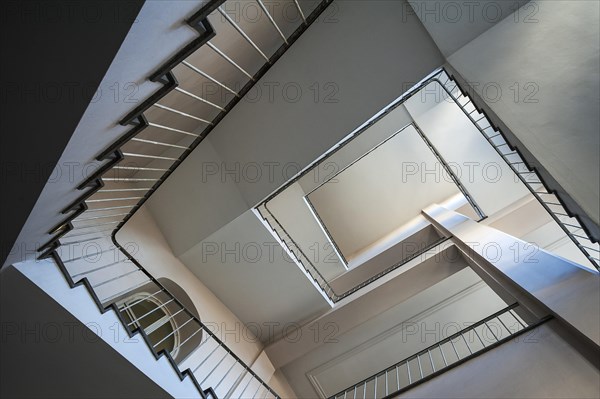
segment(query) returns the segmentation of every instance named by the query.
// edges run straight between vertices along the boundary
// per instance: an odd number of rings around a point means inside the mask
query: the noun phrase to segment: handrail
[[[76,200],[63,210],[62,214],[70,214],[67,218],[50,230],[49,234],[53,234],[53,238],[39,248],[40,258],[56,255],[57,248],[61,245],[60,238],[76,228],[71,223],[88,210],[86,202],[92,195],[102,190],[104,183],[103,176],[125,158],[120,148],[150,125],[144,115],[145,111],[178,86],[178,82],[172,71],[175,66],[181,64],[186,57],[205,44],[211,44],[207,41],[216,34],[207,18],[208,14],[218,8],[225,0],[211,0],[186,22],[200,35],[172,57],[149,77],[150,81],[161,83],[162,87],[120,120],[121,125],[131,125],[132,129],[99,154],[96,160],[104,162],[96,172],[80,184],[77,189],[85,192]],[[157,282],[116,240],[116,234],[154,192],[241,99],[266,72],[275,61],[280,58],[307,28],[333,0],[323,0],[308,17],[304,17],[298,3],[294,2],[302,15],[304,22],[291,34],[286,43],[282,45],[240,91],[193,141],[157,181],[119,222],[106,223],[118,223],[111,236],[112,241],[127,258],[136,264],[140,271],[172,297],[177,299]],[[418,89],[413,89],[408,95],[414,95]],[[364,127],[364,130],[377,120],[375,119]],[[437,76],[446,71],[442,69],[436,72]],[[91,228],[92,225],[78,228]],[[387,112],[394,108],[387,108]],[[394,105],[400,105],[400,101]]]
[[[440,67],[388,106],[376,116],[347,136],[343,140],[305,168],[261,202],[255,209],[259,212],[265,222],[269,224],[271,229],[294,256],[330,300],[335,303],[343,299],[424,253],[444,242],[447,238],[442,238],[424,248],[420,251],[387,268],[383,271],[371,277],[354,287],[338,295],[328,282],[275,216],[269,209],[267,204],[283,191],[296,182],[342,148],[348,144],[355,138],[366,131],[396,108],[417,94],[426,86],[437,79],[441,75],[446,71]],[[454,182],[478,215],[481,221],[487,217],[461,182],[448,165],[439,152],[427,138],[416,124],[413,124],[419,135],[443,166]],[[265,208],[271,218],[277,225],[278,229],[262,214],[261,207]],[[290,245],[291,242],[305,261],[300,260]],[[321,284],[310,270],[307,263],[323,282]],[[287,236],[288,241],[279,235],[278,228]],[[329,177],[331,180],[335,175]]]
[[[360,386],[365,394],[370,382],[373,382],[373,388],[369,387],[369,391],[373,390],[373,399],[386,399],[391,398],[451,369],[516,337],[539,326],[543,323],[551,319],[551,316],[545,316],[531,323],[526,322],[521,318],[516,316],[514,311],[520,304],[514,303],[453,334],[362,380],[344,389],[329,397],[329,399],[339,399],[346,398],[349,392],[351,396]],[[516,322],[519,327],[513,332],[500,317],[508,314]],[[477,327],[484,327],[491,333],[493,340],[486,346],[488,339],[483,339],[477,331]],[[500,336],[496,335],[487,323],[495,320],[499,321]],[[462,357],[456,347],[459,342],[464,342],[466,355]],[[412,360],[417,360],[418,368],[411,373],[410,365]],[[395,376],[393,380],[396,388],[390,389],[390,372],[394,372]],[[400,377],[400,370],[405,374],[408,380],[408,384],[403,384]],[[379,389],[377,383],[380,376],[384,381],[384,389]],[[421,361],[423,355],[427,355],[424,361],[429,367],[424,371]],[[448,344],[448,357],[442,348]],[[459,339],[456,346],[452,341]],[[434,357],[439,361],[434,360],[433,353],[438,355]],[[382,395],[377,395],[381,391]]]
[[[221,111],[200,134],[192,134],[178,130],[171,130],[196,137],[188,147],[165,144],[171,147],[185,150],[176,158],[161,158],[175,161],[158,179],[142,179],[146,181],[157,181],[140,198],[136,197],[116,198],[111,200],[118,201],[139,199],[127,214],[103,215],[101,217],[121,219],[107,224],[118,224],[112,231],[111,241],[125,257],[135,265],[137,269],[104,280],[94,286],[89,281],[87,275],[94,271],[105,271],[107,267],[96,268],[79,274],[82,278],[77,282],[84,283],[101,309],[106,309],[103,303],[110,303],[129,291],[150,283],[154,284],[181,309],[177,314],[184,312],[189,318],[186,324],[192,321],[198,325],[207,336],[205,343],[209,338],[226,352],[219,364],[229,355],[245,370],[226,396],[233,394],[240,383],[250,376],[242,393],[247,389],[251,381],[260,382],[255,394],[264,386],[264,396],[280,397],[266,383],[167,289],[156,279],[124,248],[117,241],[116,234],[149,197],[200,143],[267,71],[274,62],[281,57],[306,29],[310,26],[333,0],[322,0],[306,19],[299,5],[295,3],[304,21],[284,42],[241,90],[225,107],[219,107]],[[160,82],[163,86],[122,118],[119,124],[133,127],[99,154],[96,159],[104,163],[90,176],[77,186],[77,190],[86,190],[83,194],[64,209],[62,213],[70,215],[48,232],[54,236],[37,250],[42,254],[38,258],[53,257],[70,281],[74,284],[66,267],[56,251],[61,246],[60,239],[74,230],[90,228],[94,231],[99,224],[77,227],[72,224],[89,209],[86,203],[92,195],[102,190],[105,181],[112,181],[102,177],[126,157],[121,148],[130,141],[135,141],[138,134],[151,125],[143,113],[170,92],[177,89],[178,82],[172,71],[176,66],[182,64],[186,58],[205,44],[216,34],[207,18],[209,14],[220,7],[225,0],[211,0],[190,18],[185,22],[200,34],[155,71],[148,79],[153,82]],[[93,290],[118,280],[129,278],[140,273],[146,277],[142,281],[101,301]],[[204,395],[192,372],[188,369],[182,374],[189,374],[200,391]],[[178,368],[169,353],[165,353],[173,365]],[[231,366],[227,374],[221,378],[220,384],[235,366]],[[144,330],[140,329],[142,336],[149,342]],[[149,344],[157,357],[161,355]],[[73,234],[73,236],[84,236],[89,233]],[[164,144],[156,142],[147,142],[151,144]],[[213,369],[202,383],[212,374]],[[126,326],[127,331],[135,333]],[[122,262],[115,262],[112,266]],[[181,114],[188,117],[192,115]],[[80,258],[70,259],[74,261]]]
[[[264,217],[259,207],[256,208],[264,221],[268,223],[272,230],[295,257],[305,270],[313,279],[329,299],[335,303],[347,297],[382,277],[413,260],[417,257],[444,243],[450,238],[443,237],[424,247],[415,253],[390,266],[353,287],[338,295],[333,288],[310,259],[293,239],[279,221],[269,209],[266,203],[261,204],[289,240],[282,237],[277,230],[273,227],[268,219]],[[302,260],[296,254],[289,244],[290,241],[294,246],[323,282],[322,284],[315,278]]]
[[[532,186],[534,184],[541,184],[547,194],[553,194],[560,203],[551,203],[552,205],[559,206],[565,211],[564,216],[576,219],[580,226],[574,226],[575,228],[583,230],[586,236],[579,236],[591,243],[595,242],[593,237],[587,230],[582,222],[575,215],[571,215],[565,204],[557,193],[549,189],[544,180],[535,167],[531,167],[518,148],[512,145],[506,138],[502,131],[493,126],[485,111],[476,106],[472,99],[449,74],[446,82],[442,83],[437,77],[431,80],[439,84],[450,98],[454,101],[467,117],[477,128],[488,142],[508,165],[515,174],[570,239],[578,248],[596,269],[600,270],[598,255],[595,257],[590,254],[590,250],[594,251],[598,254],[598,250],[587,247],[581,244],[574,233],[570,231],[562,220],[557,216],[557,212],[551,209],[548,202],[543,199],[537,189]],[[492,137],[485,134],[485,130],[491,127],[497,134]],[[524,175],[531,175],[533,174],[540,182],[528,180]],[[489,126],[483,128],[479,125],[482,120],[487,121]],[[503,141],[496,145],[493,140],[496,137],[501,137]],[[461,96],[455,97],[452,93],[457,87]],[[470,112],[467,111],[466,106],[472,103],[474,110]],[[451,91],[446,85],[449,81],[455,84]],[[483,115],[475,121],[473,114],[477,112]],[[499,147],[507,146],[510,150],[509,152],[503,152]],[[464,97],[468,99],[464,104],[457,100],[460,97]],[[523,165],[528,169],[525,171],[519,170],[518,165]],[[510,161],[507,156],[516,156],[516,160]]]
[[[452,78],[443,67],[432,73],[387,107],[378,115],[350,134],[340,143],[328,151],[267,197],[255,208],[260,211],[260,207],[264,206],[274,220],[289,238],[297,249],[298,246],[272,213],[268,210],[267,203],[319,165],[350,142],[357,136],[364,132],[394,109],[409,99],[432,82],[437,82],[477,128],[488,142],[508,165],[568,237],[573,242],[596,269],[600,270],[598,255],[592,256],[589,251],[599,253],[597,249],[581,244],[577,238],[585,239],[592,245],[595,241],[582,223],[576,218],[579,225],[571,225],[562,221],[543,199],[531,184],[535,184],[522,175],[526,174],[535,174],[547,192],[551,193],[535,168],[530,168],[518,149],[510,145],[500,130],[492,126],[485,112],[480,112],[484,115],[476,121],[474,117],[474,111],[480,111],[473,103],[475,109],[467,113],[466,106],[473,101]],[[470,195],[455,176],[451,172],[450,175],[481,218],[480,220],[486,217]],[[326,293],[331,291],[332,295],[327,294],[333,302],[338,302],[342,297],[336,294],[327,283],[326,287],[319,285]],[[507,155],[498,148],[506,144],[512,151],[508,155],[518,155],[518,160],[512,162],[508,160]],[[420,135],[430,147],[439,160],[444,164],[443,159],[421,131],[417,129]],[[565,211],[565,216],[571,217],[565,205],[558,195],[554,193],[560,204],[552,204],[562,206]],[[586,236],[580,236],[569,230],[567,226],[571,226],[576,229],[582,229]],[[504,144],[497,145],[491,140],[500,135],[504,140]],[[496,133],[491,139],[484,131],[491,127]],[[313,269],[318,270],[304,253],[299,248],[300,252]],[[490,126],[483,128],[479,125],[482,120],[487,120]],[[461,95],[456,97],[450,92],[457,88],[460,90]],[[456,85],[450,90],[445,86],[448,82],[452,82]],[[520,171],[516,165],[524,165],[528,172]],[[273,231],[277,233],[277,229],[263,216],[264,220],[270,225]],[[469,100],[463,104],[458,100],[462,95]],[[444,74],[447,78],[443,84],[440,79]],[[307,266],[302,262],[300,262],[306,270]]]

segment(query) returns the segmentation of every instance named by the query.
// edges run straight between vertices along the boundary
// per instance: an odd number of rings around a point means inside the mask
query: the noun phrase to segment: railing
[[[347,297],[375,281],[436,247],[448,239],[443,237],[436,241],[421,248],[415,253],[408,256],[396,263],[379,272],[353,287],[341,293],[337,294],[327,280],[300,247],[289,234],[280,222],[269,209],[265,202],[256,208],[263,219],[271,228],[271,230],[288,250],[296,263],[303,267],[307,274],[330,300],[335,303]]]
[[[102,311],[111,308],[118,313],[130,335],[139,332],[157,356],[166,355],[182,378],[187,374],[194,380],[201,396],[232,398],[275,398],[280,397],[224,343],[115,240],[116,233],[194,149],[325,9],[333,0],[326,0],[315,3],[310,13],[304,11],[298,2],[293,1],[300,17],[294,31],[287,38],[261,0],[256,0],[281,39],[282,45],[267,57],[247,33],[223,9],[224,0],[214,0],[209,2],[185,22],[198,33],[198,37],[174,55],[149,77],[150,81],[162,84],[161,88],[121,119],[118,123],[132,128],[97,156],[101,166],[76,188],[84,193],[61,212],[69,217],[48,231],[52,238],[39,248],[40,258],[53,257],[71,285],[84,284]],[[116,301],[143,287],[153,297],[162,297],[171,309],[168,321],[185,318],[171,334],[177,334],[185,330],[184,338],[172,350],[159,350],[163,342],[153,342],[151,334],[124,319],[120,312],[125,312],[127,306],[117,307]],[[238,39],[249,44],[266,60],[261,68],[252,75],[210,40],[217,34],[208,17],[215,18],[220,17],[240,34]],[[208,74],[188,58],[206,45],[222,63],[232,66],[248,78],[240,90],[234,90]],[[219,104],[195,93],[194,87],[180,87],[175,69],[179,66],[233,94],[231,101]],[[208,116],[195,115],[188,110],[177,109],[167,101],[173,93],[194,100],[198,108],[205,107]],[[192,354],[181,363],[191,367],[181,372],[171,355],[189,344],[199,336],[204,337]],[[163,122],[159,116],[147,116],[150,110],[162,112],[193,124],[196,128],[185,128]]]
[[[500,345],[507,342],[547,321],[549,317],[542,318],[533,323],[528,323],[516,313],[516,309],[519,305],[513,304],[428,347],[373,375],[331,396],[330,399],[386,399],[391,398],[409,389]]]
[[[418,252],[389,267],[342,293],[337,294],[327,280],[295,241],[268,207],[268,203],[285,190],[342,148],[359,135],[363,133],[379,121],[386,115],[409,99],[430,83],[436,81],[440,76],[445,75],[445,71],[441,69],[432,73],[387,107],[382,112],[349,135],[341,142],[308,166],[296,176],[264,200],[256,209],[264,221],[268,224],[272,231],[292,255],[296,263],[300,265],[326,296],[334,303],[343,299],[414,259],[441,244],[447,238],[441,238],[435,242],[424,247]],[[431,143],[419,128],[415,126],[418,133],[444,168],[444,169],[479,216],[482,221],[486,216],[471,195],[451,169],[438,151]]]
[[[208,19],[208,15],[227,15],[221,7],[223,0],[214,0],[209,2],[188,20],[187,24],[198,32],[198,37],[179,51],[149,77],[150,81],[162,84],[161,88],[121,119],[119,123],[132,128],[96,157],[101,164],[95,173],[76,187],[83,193],[78,199],[64,208],[62,213],[69,216],[49,231],[52,238],[39,248],[40,258],[53,257],[72,282],[86,284],[103,309],[114,304],[114,300],[131,291],[151,283],[181,307],[181,313],[190,316],[187,327],[194,326],[205,335],[204,347],[218,347],[212,355],[228,352],[222,360],[218,358],[213,371],[234,359],[245,370],[248,380],[244,377],[238,383],[244,395],[277,395],[238,358],[172,295],[141,266],[115,239],[115,234],[152,194],[240,100],[333,0],[322,0],[308,16],[295,0],[301,20],[295,31],[286,38],[268,11],[261,7],[283,40],[281,46],[268,57],[232,18],[224,18],[240,35],[240,39],[251,45],[267,61],[256,73],[251,74],[210,41],[216,33]],[[214,52],[222,61],[234,67],[249,80],[238,92],[219,81],[187,59],[204,46]],[[194,93],[192,88],[180,87],[174,69],[177,65],[185,68],[231,92],[235,96],[225,104],[218,104]],[[218,113],[212,117],[197,115],[169,106],[165,102],[172,93],[185,96]],[[162,123],[159,118],[145,115],[151,108],[195,123],[200,129],[186,129]],[[425,85],[445,72],[440,71],[402,97],[395,105],[399,105]],[[316,269],[309,271],[308,262],[304,267],[320,286],[328,286]],[[214,372],[210,376],[200,375],[208,384],[218,373]],[[309,259],[298,249],[292,252],[303,259]],[[348,293],[337,295],[332,290],[328,293],[338,300]],[[349,138],[354,137],[378,119],[374,120]],[[99,257],[102,261],[90,262],[90,257]],[[202,366],[196,365],[196,374],[201,374]],[[259,386],[254,394],[248,391],[254,388],[255,383]],[[113,258],[106,262],[107,254],[113,254]],[[284,234],[284,240],[293,242],[290,237]],[[225,395],[239,394],[227,391]]]
[[[531,167],[518,148],[510,144],[503,133],[493,126],[485,113],[473,103],[472,99],[465,90],[461,88],[455,80],[445,72],[437,76],[433,80],[440,84],[448,98],[455,102],[501,157],[510,167],[519,179],[539,202],[552,218],[595,268],[600,270],[600,247],[597,241],[587,230],[578,216],[569,211],[567,207],[556,192],[552,192],[547,186],[541,176],[535,168]]]
[[[588,232],[577,216],[571,214],[556,193],[549,192],[535,168],[530,168],[518,149],[509,144],[502,133],[492,126],[484,112],[478,110],[472,100],[442,68],[420,82],[376,116],[347,137],[341,142],[306,168],[264,200],[256,209],[274,233],[294,256],[295,260],[315,282],[332,302],[336,302],[374,281],[412,259],[407,259],[366,280],[358,286],[342,294],[337,294],[315,266],[268,208],[267,204],[283,191],[296,182],[377,122],[391,111],[412,97],[428,85],[435,82],[440,85],[448,98],[454,101],[518,177],[554,220],[594,267],[600,270],[599,264],[600,248],[598,244]],[[481,218],[485,217],[474,200],[454,175],[450,173],[456,183]],[[419,130],[418,131],[443,165],[445,163],[439,153]],[[422,252],[428,251],[438,243],[424,248]]]

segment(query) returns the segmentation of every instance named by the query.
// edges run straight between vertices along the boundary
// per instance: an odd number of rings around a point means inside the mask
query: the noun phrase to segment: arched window
[[[162,277],[157,280],[161,286],[151,282],[117,298],[115,302],[128,327],[132,330],[139,329],[144,331],[154,349],[158,352],[164,349],[169,352],[175,362],[182,363],[197,347],[202,342],[203,332],[198,330],[198,324],[189,322],[192,314],[199,321],[200,317],[193,302],[184,290],[175,281]]]
[[[139,328],[143,329],[157,352],[164,349],[170,352],[174,359],[177,355],[180,339],[180,335],[173,317],[168,308],[167,303],[163,303],[149,293],[144,292],[140,292],[132,295],[123,301],[121,307],[121,312],[125,318],[129,327],[133,329]]]

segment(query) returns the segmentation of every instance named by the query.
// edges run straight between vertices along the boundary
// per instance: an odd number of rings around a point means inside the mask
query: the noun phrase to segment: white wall
[[[523,240],[538,248],[542,248],[572,261],[593,268],[589,261],[560,227],[550,216],[533,195],[528,195],[521,200],[501,211],[497,213],[492,218],[486,219],[483,223]]]
[[[228,176],[213,172],[221,169],[223,165],[222,160],[213,147],[209,139],[205,139],[169,177],[147,202],[149,209],[176,256],[180,255],[233,219],[249,207],[237,187],[235,176]]]
[[[121,243],[136,243],[138,250],[133,255],[154,278],[166,277],[178,284],[189,296],[198,311],[202,322],[209,325],[217,326],[220,330],[216,335],[223,341],[243,360],[247,363],[252,363],[262,350],[262,346],[258,340],[247,340],[239,339],[242,333],[237,334],[221,335],[225,329],[232,331],[241,331],[242,322],[181,262],[178,258],[173,255],[166,241],[146,208],[141,208],[117,234],[117,240]],[[246,331],[251,338],[252,331]]]
[[[276,241],[251,210],[249,210],[183,254],[180,258],[185,264],[192,275],[196,276],[220,298],[222,302],[246,324],[251,323],[260,334],[258,338],[264,342],[275,339],[287,328],[331,307],[319,291]]]
[[[339,257],[323,231],[307,206],[302,197],[326,181],[370,150],[410,123],[412,120],[403,105],[400,105],[381,118],[381,119],[348,142],[341,148],[329,156],[313,169],[272,199],[267,205],[269,209],[280,222],[288,233],[310,259],[323,276],[328,280],[341,274],[346,270]]]
[[[268,209],[312,263],[325,279],[330,280],[345,272],[346,268],[332,245],[304,200],[305,192],[297,181],[266,204]],[[273,228],[281,233],[281,228],[274,222]]]
[[[494,292],[482,282],[470,268],[466,268],[449,277],[347,331],[330,335],[334,343],[323,342],[319,348],[312,351],[284,367],[283,371],[295,390],[301,397],[329,396],[427,347],[466,326],[470,322],[476,322],[506,306]]]
[[[462,1],[452,2],[441,0],[410,0],[410,6],[426,28],[443,54],[447,57],[502,20],[509,17],[521,5],[530,0],[514,0],[510,1],[482,0],[475,2]]]
[[[306,193],[310,192],[319,185],[330,179],[333,175],[349,165],[370,150],[412,122],[412,118],[402,103],[395,108],[384,115],[375,123],[367,127],[359,134],[355,136],[323,161],[312,171],[300,178],[298,182]],[[389,104],[385,104],[379,111],[386,108]]]
[[[454,102],[448,100],[442,95],[443,91],[438,82],[432,82],[419,94],[412,97],[405,103],[406,108],[423,132],[440,154],[451,167],[463,185],[472,196],[486,215],[491,215],[523,197],[529,193],[525,186],[520,182],[507,164],[496,152],[480,132]]]
[[[531,1],[521,10],[516,23],[513,17],[505,19],[450,56],[447,61],[471,84],[475,90],[562,186],[597,224],[600,219],[600,181],[598,177],[600,136],[599,92],[600,82],[600,22],[598,18],[600,3],[595,1],[577,1]],[[521,90],[515,99],[515,82]],[[501,96],[495,95],[499,88]],[[529,24],[523,20],[528,16]]]

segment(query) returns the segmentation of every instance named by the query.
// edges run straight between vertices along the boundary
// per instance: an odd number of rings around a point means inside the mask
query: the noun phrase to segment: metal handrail
[[[257,210],[261,216],[269,225],[274,233],[278,236],[281,241],[296,258],[325,294],[332,302],[336,303],[363,288],[382,277],[413,260],[417,257],[431,250],[449,239],[448,237],[443,237],[424,247],[419,251],[403,259],[399,262],[370,277],[357,285],[339,294],[337,294],[333,288],[296,242],[293,239],[282,225],[280,221],[276,218],[265,203],[262,205],[281,230],[290,240],[283,238],[264,216],[259,207]],[[317,274],[323,282],[323,285],[315,278],[307,267],[304,261],[298,257],[290,246],[289,241],[296,248],[306,262]]]
[[[447,337],[364,379],[344,389],[329,397],[329,399],[339,399],[346,398],[348,394],[356,392],[360,386],[365,394],[369,383],[373,382],[374,389],[373,394],[373,399],[385,399],[394,397],[400,393],[405,391],[471,359],[504,343],[523,333],[532,329],[549,320],[551,316],[543,317],[530,324],[516,315],[514,310],[518,307],[519,303],[514,303]],[[487,346],[476,328],[484,326],[492,334],[493,340]],[[488,323],[495,319],[499,321],[500,331],[509,332],[506,337],[498,337]],[[508,315],[517,322],[520,327],[513,332],[500,317],[504,315]],[[454,343],[454,339],[462,339],[468,352],[466,356],[461,356]],[[402,384],[400,380],[400,370],[406,365],[408,384]],[[380,377],[384,379],[385,385],[382,395],[378,396],[377,382]],[[423,372],[422,356],[426,357],[425,361],[431,368],[431,373]],[[479,342],[476,349],[468,343],[472,340],[466,338],[472,331],[477,339],[471,342],[472,344]],[[418,373],[411,373],[410,364],[414,360],[418,361]],[[391,371],[395,377],[395,389],[390,389],[389,377]],[[443,349],[447,343],[452,350],[453,356],[447,356]],[[440,362],[434,361],[432,353],[439,353]]]
[[[260,211],[260,206],[264,206],[272,218],[302,255],[308,264],[320,275],[318,270],[301,250],[274,215],[269,211],[266,204],[291,185],[295,183],[300,179],[350,142],[356,137],[368,129],[395,108],[409,99],[432,82],[437,82],[476,127],[488,142],[511,168],[521,181],[568,237],[573,242],[596,269],[600,270],[598,259],[591,256],[590,251],[599,251],[580,243],[577,237],[588,240],[590,245],[594,242],[583,227],[572,225],[575,229],[582,229],[586,236],[580,236],[570,231],[567,227],[568,223],[561,221],[556,214],[541,197],[531,184],[541,184],[546,187],[544,181],[534,168],[529,168],[519,151],[511,146],[500,131],[491,137],[485,134],[485,130],[492,127],[490,122],[488,127],[482,128],[480,124],[482,120],[489,120],[485,114],[476,121],[473,116],[478,110],[473,101],[460,87],[457,82],[453,81],[444,68],[440,68],[434,72],[390,105],[384,111],[348,136],[343,141],[327,152],[266,198],[256,209]],[[486,217],[480,208],[456,176],[450,171],[452,178],[471,205],[475,209],[481,220]],[[325,286],[318,284],[334,303],[356,290],[340,295],[336,294],[327,281]],[[519,171],[516,165],[525,165],[528,170],[527,174],[534,174],[538,179],[540,183],[532,182],[523,176],[524,171]],[[509,161],[506,156],[499,148],[506,145],[513,151],[509,155],[517,154],[520,158],[514,162]],[[417,128],[420,135],[430,147],[438,159],[444,164],[443,159],[422,132]],[[446,86],[448,82],[456,83],[452,90],[459,88],[461,95],[456,98]],[[499,136],[504,139],[504,144],[495,145],[492,139]],[[379,278],[381,276],[365,281],[358,289]],[[473,104],[474,109],[468,113],[466,109],[467,104]],[[268,220],[263,217],[274,232],[278,231]],[[439,78],[444,74],[448,79],[443,84]],[[461,96],[467,98],[466,102],[462,103],[458,100]],[[304,261],[299,263],[308,271]],[[290,250],[289,245],[283,238],[282,240]],[[559,205],[565,208],[561,201]],[[564,216],[569,216],[566,212]]]
[[[540,193],[531,184],[542,185],[548,194],[552,194],[535,168],[530,168],[526,161],[518,149],[510,144],[502,132],[497,130],[492,126],[490,121],[485,112],[480,112],[484,115],[476,121],[472,113],[479,112],[479,108],[475,105],[472,98],[466,94],[457,82],[448,75],[448,80],[443,83],[436,77],[431,79],[440,85],[449,97],[454,101],[467,117],[477,128],[488,142],[508,165],[515,174],[553,219],[596,269],[600,270],[598,259],[593,257],[589,252],[589,250],[599,251],[591,248],[587,248],[578,241],[574,233],[569,230],[563,221],[558,218],[557,214],[569,217],[568,211],[556,193],[554,194],[561,204],[551,203],[556,206],[560,206],[565,210],[564,214],[554,211],[549,207],[547,202],[540,197]],[[463,105],[451,92],[458,88],[462,97],[469,99]],[[573,226],[583,230],[586,236],[581,238],[585,239],[592,243],[594,242],[585,229],[581,226]],[[522,174],[532,174],[537,177],[538,182],[531,182]],[[487,136],[484,131],[491,127],[497,134],[491,137]],[[501,136],[504,142],[500,144],[494,144],[493,139]],[[507,153],[502,152],[499,148],[506,145],[511,151]],[[515,161],[510,161],[506,155],[515,155],[519,158]],[[479,125],[482,120],[486,120],[489,126],[483,128]],[[468,112],[466,109],[467,104],[472,104],[475,110]],[[524,165],[528,171],[520,171],[516,165]],[[446,85],[452,81],[455,85],[450,91]]]
[[[102,166],[82,183],[77,188],[86,192],[64,210],[65,214],[77,211],[48,232],[54,237],[40,248],[41,257],[51,257],[61,260],[56,250],[60,245],[60,238],[79,228],[95,228],[103,225],[98,223],[82,226],[74,226],[73,222],[81,220],[91,220],[104,217],[80,218],[88,209],[86,203],[132,200],[139,200],[127,214],[118,214],[105,217],[124,217],[120,221],[103,224],[119,223],[112,231],[111,238],[114,244],[125,257],[136,265],[137,269],[99,282],[95,287],[100,287],[141,272],[144,277],[142,281],[98,301],[104,304],[110,303],[129,292],[152,282],[179,307],[189,318],[186,323],[193,321],[212,340],[230,356],[243,367],[243,374],[234,385],[238,385],[249,376],[246,389],[252,380],[260,382],[256,394],[263,387],[265,396],[280,397],[269,386],[187,308],[131,256],[116,240],[116,234],[129,219],[174,170],[208,134],[212,129],[252,87],[266,72],[269,65],[274,63],[324,10],[333,0],[322,0],[306,20],[299,5],[295,3],[303,17],[304,23],[299,26],[279,49],[267,60],[267,64],[261,68],[239,92],[237,96],[224,107],[214,104],[199,96],[192,95],[195,99],[216,107],[221,111],[211,122],[182,112],[176,112],[208,124],[204,131],[197,134],[149,122],[145,118],[143,113],[153,105],[171,112],[176,110],[155,104],[170,91],[177,90],[186,94],[192,94],[177,87],[178,83],[171,71],[176,66],[182,64],[190,54],[204,44],[214,48],[208,41],[215,33],[207,19],[208,14],[219,8],[224,0],[214,0],[203,6],[187,23],[201,35],[173,56],[150,77],[151,81],[162,83],[164,86],[124,117],[120,123],[124,125],[133,125],[132,129],[101,153],[98,157],[98,161],[111,160]],[[126,178],[116,179],[103,176],[123,160],[125,156],[141,157],[164,161],[174,161],[169,168],[155,168],[155,171],[165,171],[160,178]],[[183,146],[138,138],[135,136],[148,126],[152,126],[195,137],[194,142],[187,146]],[[140,143],[181,149],[185,151],[178,157],[167,157],[136,152],[122,153],[120,149],[130,141],[136,141]],[[149,181],[156,183],[148,189],[111,188],[103,190],[104,182]],[[147,191],[142,197],[132,197],[89,199],[95,192],[126,192],[128,191]],[[85,275],[80,281],[88,281],[89,270],[76,275]],[[77,233],[71,236],[84,236],[91,233]],[[64,264],[60,263],[63,271],[69,274]],[[240,30],[240,34],[248,39],[244,32]],[[234,386],[228,394],[236,392]],[[88,282],[88,289],[95,288]],[[230,60],[223,52],[218,53]],[[127,169],[122,166],[117,169]]]

